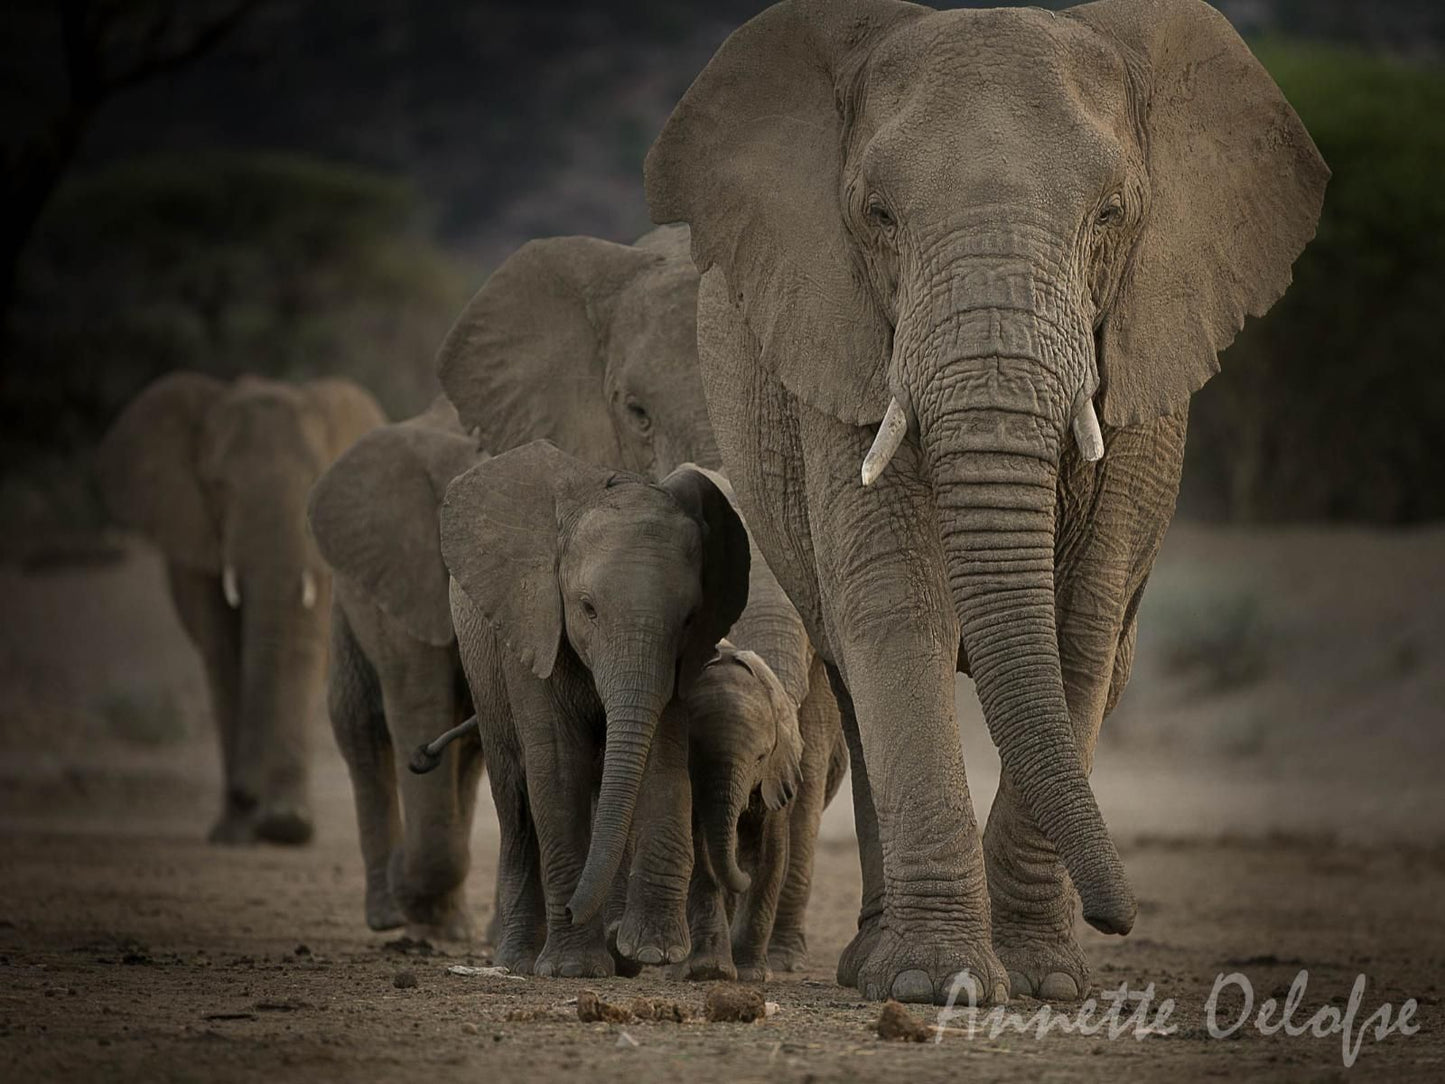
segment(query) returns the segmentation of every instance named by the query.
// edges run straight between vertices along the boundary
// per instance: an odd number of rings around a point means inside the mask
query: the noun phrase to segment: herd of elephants
[[[680,977],[754,979],[802,967],[815,836],[823,810],[850,769],[862,879],[861,914],[836,976],[870,998],[1077,999],[1088,987],[1074,913],[1104,933],[1128,933],[1137,905],[1088,781],[1097,734],[1131,672],[1137,605],[1176,502],[1189,402],[1241,325],[1279,298],[1317,222],[1329,170],[1283,95],[1225,19],[1202,0],[1100,0],[1060,12],[1021,8],[938,11],[893,0],[788,0],[733,32],[675,107],[645,161],[645,191],[657,229],[630,245],[573,235],[526,243],[499,267],[462,312],[436,358],[443,395],[421,415],[389,425],[367,391],[341,378],[291,383],[173,373],[143,391],[112,426],[99,461],[112,512],[165,553],[174,607],[204,662],[223,754],[225,790],[214,841],[301,844],[311,838],[304,731],[323,694],[354,788],[369,926],[461,940],[475,933],[464,891],[474,802],[484,763],[501,827],[492,942],[498,964],[540,976],[611,976],[661,964]],[[969,798],[954,702],[956,672],[971,674],[1004,769],[999,791],[981,834]]]

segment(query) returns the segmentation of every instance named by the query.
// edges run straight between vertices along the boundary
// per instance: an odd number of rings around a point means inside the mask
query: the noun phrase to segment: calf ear
[[[541,679],[551,675],[563,630],[563,606],[557,576],[559,553],[559,507],[579,487],[604,485],[608,474],[564,453],[548,441],[534,441],[478,464],[456,478],[447,489],[440,517],[442,554],[450,574],[511,651]]]
[[[742,521],[725,494],[700,470],[687,466],[674,471],[661,484],[700,527],[702,539],[702,601],[683,651],[679,674],[679,694],[685,694],[702,668],[715,654],[717,645],[741,614],[747,603],[750,565],[749,538]]]
[[[776,730],[774,746],[764,761],[760,779],[760,791],[767,809],[778,810],[787,805],[801,787],[803,742],[798,717],[798,706],[786,692],[777,676],[765,660],[752,651],[738,651],[734,657],[754,675],[766,691],[770,704]]]
[[[145,535],[176,563],[219,575],[222,567],[218,526],[198,473],[206,413],[227,392],[224,382],[194,372],[178,372],[157,380],[138,395],[119,415],[104,439],[97,456],[97,472],[107,509],[118,522]]]
[[[451,642],[453,635],[448,595],[449,575],[442,556],[438,523],[443,496],[449,481],[475,463],[479,454],[471,440],[458,434],[394,424],[370,432],[349,448],[320,478],[311,493],[308,511],[311,530],[323,557],[336,573],[359,585],[377,606],[417,640],[441,647]]]

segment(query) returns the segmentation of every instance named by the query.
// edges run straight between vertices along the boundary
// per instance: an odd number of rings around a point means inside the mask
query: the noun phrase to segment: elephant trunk
[[[567,908],[574,926],[591,922],[604,903],[621,866],[630,836],[634,812],[660,715],[672,693],[671,685],[658,680],[657,673],[672,674],[669,666],[636,669],[620,679],[605,680],[601,695],[606,713],[606,739],[601,783],[586,862]]]
[[[271,585],[253,580],[243,583],[242,634],[242,667],[239,720],[231,739],[237,745],[232,751],[237,769],[235,784],[243,801],[263,803],[270,806],[298,808],[305,805],[306,727],[320,690],[324,653],[319,617],[301,606],[299,582]]]
[[[749,789],[740,774],[735,772],[721,772],[705,781],[694,795],[710,862],[715,876],[728,889],[735,892],[745,892],[751,883],[750,876],[739,868],[737,861],[737,839],[739,818],[749,798]]]
[[[982,306],[951,315],[929,330],[933,350],[949,350],[915,392],[920,439],[935,491],[948,576],[966,654],[991,735],[1007,773],[1045,837],[1057,849],[1080,895],[1086,920],[1101,931],[1122,934],[1131,929],[1137,906],[1092,792],[1064,691],[1055,616],[1055,520],[1060,449],[1078,411],[1074,406],[1093,371],[1087,320],[1034,311],[1040,297],[1058,298],[1060,292],[1035,285],[1028,297],[986,298]]]

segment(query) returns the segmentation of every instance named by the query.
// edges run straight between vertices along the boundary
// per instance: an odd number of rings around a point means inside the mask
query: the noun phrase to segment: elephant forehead
[[[954,10],[909,23],[883,41],[869,59],[864,82],[864,124],[874,130],[865,166],[919,201],[931,193],[977,192],[980,197],[1004,200],[1035,196],[1054,201],[1090,198],[1124,166],[1132,124],[1128,70],[1118,53],[1088,28],[1037,9]],[[1008,190],[1008,181],[1018,182],[1021,191]]]
[[[631,483],[603,489],[595,502],[584,510],[575,523],[568,542],[568,549],[604,553],[645,549],[660,556],[678,557],[694,563],[701,554],[701,534],[697,523],[663,490],[651,485]]]

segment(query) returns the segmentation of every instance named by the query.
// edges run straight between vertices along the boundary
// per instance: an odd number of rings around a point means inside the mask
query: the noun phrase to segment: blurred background
[[[183,366],[220,374],[345,372],[373,388],[394,418],[420,407],[432,395],[431,356],[463,301],[513,248],[533,236],[576,232],[629,241],[649,227],[640,181],[641,160],[670,108],[728,32],[764,5],[743,0],[637,0],[609,3],[366,0],[10,0],[0,14],[0,93],[6,161],[0,252],[3,373],[0,400],[0,587],[12,620],[0,656],[0,744],[15,750],[40,733],[57,762],[105,737],[138,756],[190,742],[212,759],[199,678],[148,565],[139,584],[103,570],[124,551],[105,527],[89,471],[95,441],[128,397],[162,372]],[[1336,832],[1403,825],[1438,833],[1445,662],[1442,658],[1445,481],[1445,356],[1439,322],[1445,290],[1445,6],[1434,0],[1219,0],[1298,110],[1334,172],[1317,238],[1295,267],[1295,285],[1266,319],[1251,322],[1194,403],[1180,513],[1146,599],[1135,681],[1104,737],[1132,777],[1161,780],[1162,797],[1124,786],[1116,799],[1192,830],[1233,830],[1209,810],[1270,805],[1253,824]],[[1152,754],[1203,773],[1192,783],[1137,767]],[[75,639],[109,646],[77,661]]]

